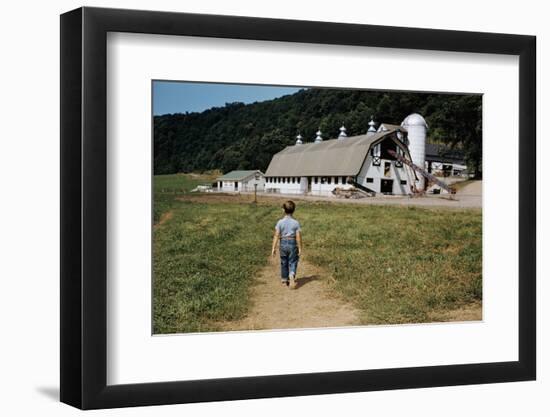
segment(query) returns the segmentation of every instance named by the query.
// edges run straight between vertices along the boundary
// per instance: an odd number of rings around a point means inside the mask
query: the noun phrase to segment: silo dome
[[[413,113],[406,117],[403,121],[401,125],[402,127],[406,128],[409,126],[423,126],[427,128],[428,128],[428,126],[425,120],[421,115],[417,113]]]
[[[409,145],[409,149],[412,161],[416,165],[425,170],[425,159],[426,137],[428,126],[424,118],[420,114],[414,113],[406,117],[401,124],[401,127],[407,130],[407,134]],[[423,190],[425,186],[425,180],[423,176],[421,176],[417,182],[417,188]]]

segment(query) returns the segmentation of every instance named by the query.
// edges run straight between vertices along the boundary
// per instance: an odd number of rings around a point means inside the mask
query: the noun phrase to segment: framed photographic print
[[[535,37],[528,36],[242,17],[92,8],[79,8],[61,17],[61,401],[85,409],[533,380],[536,374],[535,259]]]

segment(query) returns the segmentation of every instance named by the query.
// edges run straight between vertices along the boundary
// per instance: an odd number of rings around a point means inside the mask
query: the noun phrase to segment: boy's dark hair
[[[295,204],[293,201],[289,200],[282,204],[284,205],[282,206],[286,214],[293,214],[295,210]]]

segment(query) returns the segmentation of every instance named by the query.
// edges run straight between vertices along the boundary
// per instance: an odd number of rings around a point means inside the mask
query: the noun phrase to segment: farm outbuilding
[[[426,146],[426,164],[425,169],[430,173],[440,176],[452,176],[463,175],[467,173],[467,167],[464,154],[460,149],[452,149],[444,145],[438,144],[432,144],[428,143]]]
[[[297,137],[296,145],[287,147],[273,156],[266,173],[265,191],[274,193],[291,194],[332,195],[336,188],[344,189],[357,188],[376,193],[391,194],[409,194],[413,188],[420,189],[424,186],[424,178],[417,175],[413,169],[398,159],[396,155],[411,161],[420,167],[424,167],[424,154],[427,125],[421,115],[414,114],[407,117],[401,126],[383,123],[375,130],[373,120],[369,124],[370,128],[365,134],[354,136],[347,136],[346,129],[342,125],[338,139],[322,140],[322,133],[318,131],[314,142],[304,143],[301,136]],[[411,149],[416,153],[411,156]]]
[[[265,185],[265,176],[260,170],[234,170],[216,179],[217,186],[219,191],[228,192],[241,192],[254,191],[256,186],[257,191],[264,191]]]

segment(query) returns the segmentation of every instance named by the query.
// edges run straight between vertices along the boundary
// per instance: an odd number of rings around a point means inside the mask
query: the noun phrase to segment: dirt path
[[[173,218],[173,212],[171,209],[170,211],[163,213],[160,218],[158,222],[153,226],[156,228],[160,226],[166,222]]]
[[[410,206],[439,209],[443,208],[454,209],[460,209],[471,208],[476,209],[481,208],[482,204],[481,194],[477,189],[482,187],[480,183],[472,194],[468,189],[469,194],[459,193],[451,200],[447,195],[432,195],[416,198],[412,198],[408,196],[379,196],[356,199],[348,199],[342,198],[291,194],[287,195],[283,194],[258,192],[258,199],[260,204],[277,202],[289,199],[296,201],[327,202],[333,204],[379,205],[385,205]],[[180,201],[186,201],[216,203],[232,202],[239,203],[248,204],[253,201],[253,193],[244,192],[238,193],[231,193],[197,193],[179,196],[176,199]]]
[[[473,181],[469,183],[462,188],[456,193],[459,195],[480,196],[482,195],[482,181],[477,180],[479,181]]]
[[[336,295],[329,287],[329,283],[332,277],[324,271],[302,259],[299,264],[297,278],[297,288],[292,290],[280,284],[278,257],[270,259],[268,265],[258,274],[255,284],[251,289],[252,305],[248,316],[241,320],[232,322],[221,323],[222,330],[246,330],[333,327],[355,325],[359,324],[359,311]]]
[[[481,302],[476,302],[467,304],[456,309],[442,312],[438,312],[436,311],[428,314],[429,322],[452,322],[456,321],[460,322],[473,321],[480,321],[483,319],[482,314],[482,306]]]

